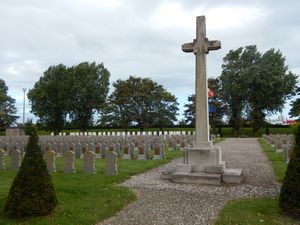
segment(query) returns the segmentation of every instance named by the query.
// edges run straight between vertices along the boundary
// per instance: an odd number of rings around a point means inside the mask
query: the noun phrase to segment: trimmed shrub
[[[268,125],[265,129],[265,134],[267,135],[271,134],[270,133]]]
[[[35,216],[43,216],[51,214],[54,210],[57,203],[56,195],[51,176],[49,174],[39,145],[38,144],[38,138],[35,127],[29,127],[29,140],[26,149],[26,153],[22,162],[20,169],[15,177],[9,192],[4,208],[4,212],[11,218],[21,218]]]
[[[297,219],[300,219],[300,125],[298,125],[295,129],[295,145],[293,151],[293,153],[288,165],[283,184],[281,188],[280,196],[279,201],[279,205],[281,209],[284,213]]]

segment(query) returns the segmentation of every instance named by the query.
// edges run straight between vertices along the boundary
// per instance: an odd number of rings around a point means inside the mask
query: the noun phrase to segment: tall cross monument
[[[221,41],[209,41],[206,37],[206,33],[205,16],[198,16],[196,20],[196,39],[191,43],[187,43],[182,45],[182,50],[185,52],[193,52],[196,57],[196,90],[195,88],[196,96],[196,124],[195,129],[196,131],[194,147],[212,147],[211,143],[209,140],[209,129],[208,106],[208,96],[207,92],[208,88],[207,86],[206,67],[206,55],[212,50],[217,50],[221,48]]]
[[[184,149],[183,163],[179,163],[176,167],[168,168],[162,172],[161,178],[180,183],[191,183],[206,184],[219,185],[223,182],[230,183],[241,183],[242,179],[242,169],[226,169],[226,162],[222,161],[222,152],[220,147],[211,145],[213,144],[209,139],[209,129],[208,106],[208,93],[206,73],[206,55],[211,51],[220,49],[221,45],[220,41],[211,41],[206,38],[205,16],[199,16],[196,20],[196,39],[191,43],[182,44],[182,50],[185,52],[193,52],[196,57],[196,88],[195,92],[196,100],[196,127],[195,142],[190,146]]]

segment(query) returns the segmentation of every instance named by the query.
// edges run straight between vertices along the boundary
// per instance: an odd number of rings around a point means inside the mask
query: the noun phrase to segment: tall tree
[[[293,100],[291,104],[292,108],[290,110],[289,115],[293,117],[298,117],[299,120],[300,114],[300,98],[296,98],[294,101]],[[300,88],[298,87],[296,91],[296,92],[299,97],[300,93]]]
[[[106,121],[110,121],[110,123],[116,126],[121,126],[125,128],[132,125],[137,125],[142,130],[147,127],[152,126],[158,126],[162,128],[164,126],[173,124],[173,121],[176,121],[176,115],[178,110],[176,97],[165,90],[162,85],[160,85],[148,78],[142,78],[130,76],[127,80],[118,80],[113,83],[114,91],[109,97],[107,113],[106,114]]]
[[[84,62],[70,68],[69,87],[70,99],[68,109],[69,114],[70,118],[81,130],[85,130],[92,125],[93,121],[93,115],[101,110],[104,106],[109,89],[109,82],[110,72],[104,67],[103,63],[100,64]]]
[[[267,113],[278,112],[282,110],[287,99],[291,98],[293,96],[296,86],[297,80],[297,76],[288,71],[288,68],[285,64],[285,59],[282,55],[282,53],[278,50],[271,49],[262,54],[258,61],[257,65],[249,66],[249,70],[247,74],[248,80],[247,78],[248,83],[247,87],[248,107],[249,108],[248,112],[253,130],[254,134],[265,124],[265,117]]]
[[[241,73],[242,69],[242,65],[240,57],[244,48],[240,48],[236,50],[231,50],[223,59],[224,63],[222,66],[222,73],[220,77],[222,89],[222,96],[226,99],[227,107],[227,112],[229,123],[233,127],[234,136],[237,136],[239,133],[239,129],[241,125],[242,121],[242,115],[245,102],[245,96],[246,94],[243,89],[243,77]]]
[[[285,59],[279,50],[270,49],[262,55],[257,49],[255,45],[235,50],[231,50],[224,58],[224,63],[222,66],[222,74],[220,78],[222,85],[222,94],[226,100],[228,105],[228,115],[230,119],[230,123],[234,130],[234,134],[237,135],[240,127],[243,116],[247,117],[252,127],[254,135],[265,123],[265,116],[269,113],[273,113],[281,111],[286,100],[291,97],[294,92],[296,85],[297,76],[288,71],[288,68],[285,64]]]
[[[40,122],[48,127],[56,134],[63,129],[66,120],[68,101],[69,98],[67,85],[68,83],[68,70],[66,66],[62,64],[55,66],[50,66],[44,73],[44,74],[34,86],[28,93],[28,98],[31,104],[31,108],[32,113],[40,118]]]
[[[5,128],[10,126],[11,125],[17,120],[18,116],[15,115],[17,111],[16,107],[15,106],[15,99],[14,99],[8,95],[8,88],[6,85],[4,80],[0,79],[0,129],[5,129]]]

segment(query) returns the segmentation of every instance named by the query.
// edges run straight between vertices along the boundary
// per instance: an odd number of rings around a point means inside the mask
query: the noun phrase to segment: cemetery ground
[[[219,215],[215,225],[246,224],[263,224],[282,225],[282,224],[289,225],[287,224],[293,225],[300,224],[300,221],[296,221],[282,214],[279,207],[278,197],[265,197],[261,198],[251,198],[239,200],[232,200],[228,202]],[[269,143],[262,139],[259,139],[260,145],[266,155],[271,163],[274,173],[278,181],[282,183],[284,178],[287,165],[284,161],[284,152],[278,152],[276,153]]]
[[[229,138],[217,144],[223,151],[223,156],[229,168],[236,167],[244,165],[244,173],[245,177],[243,183],[239,185],[224,185],[218,186],[186,184],[180,184],[172,183],[159,179],[159,172],[164,170],[161,166],[145,173],[136,175],[122,184],[131,188],[139,193],[137,200],[123,209],[115,216],[101,223],[101,225],[113,225],[154,224],[158,225],[169,224],[188,225],[192,224],[209,225],[207,224],[228,225],[241,225],[245,224],[254,225],[261,224],[265,225],[282,224],[292,225],[300,224],[300,221],[296,221],[286,217],[279,213],[277,199],[280,189],[280,184],[274,174],[271,163],[267,157],[263,152],[256,138]],[[274,161],[279,164],[278,159],[283,164],[285,163],[281,154],[281,159],[274,157]],[[275,155],[275,149],[269,149]]]
[[[118,164],[119,172],[118,176],[104,176],[104,159],[97,159],[96,164],[97,174],[89,174],[83,173],[83,163],[81,159],[76,159],[76,168],[77,172],[74,174],[63,174],[63,158],[57,158],[56,164],[57,172],[52,174],[53,181],[59,202],[54,214],[46,217],[29,218],[24,220],[18,220],[8,219],[3,212],[4,203],[16,172],[8,168],[0,171],[0,224],[10,225],[11,224],[30,224],[43,225],[50,224],[75,225],[94,224],[113,215],[127,204],[136,198],[135,193],[125,187],[116,185],[134,175],[166,163],[173,159],[181,156],[182,152],[178,150],[166,151],[166,160],[119,160]],[[6,157],[6,165],[11,165],[10,158]]]
[[[0,224],[81,224],[93,224],[105,220],[104,224],[111,224],[109,218],[107,223],[105,219],[114,216],[119,210],[121,217],[114,224],[139,224],[131,223],[134,216],[122,212],[135,207],[137,211],[142,210],[139,215],[143,220],[153,217],[162,216],[159,224],[212,224],[218,216],[215,225],[242,224],[291,224],[300,224],[300,221],[295,221],[280,214],[278,206],[278,190],[279,184],[273,174],[273,169],[278,181],[282,181],[286,168],[283,153],[278,153],[267,143],[262,140],[258,140],[269,159],[269,162],[259,149],[252,148],[259,145],[254,138],[234,138],[230,145],[225,141],[226,148],[224,154],[225,160],[229,162],[230,166],[236,167],[241,162],[246,163],[246,174],[251,176],[241,185],[224,185],[220,187],[214,187],[207,185],[193,185],[167,184],[159,178],[159,166],[181,156],[181,151],[167,151],[166,160],[119,160],[119,176],[104,176],[104,159],[96,159],[97,174],[91,175],[83,173],[83,161],[76,158],[76,174],[63,174],[63,158],[57,158],[56,164],[57,170],[52,176],[59,202],[54,214],[43,218],[32,218],[24,220],[15,220],[9,219],[0,211]],[[2,209],[10,186],[16,172],[10,169],[0,170],[0,205]],[[140,198],[144,202],[143,194],[149,197],[155,203],[139,205]],[[199,213],[199,207],[206,208],[205,218],[192,215]],[[236,158],[243,145],[251,147],[242,148],[246,153]],[[155,178],[155,182],[147,181],[147,174]],[[263,174],[267,176],[267,180],[257,181],[256,177],[264,178]],[[144,174],[136,175],[154,167],[158,167],[149,171]],[[138,198],[128,187],[139,193]],[[10,165],[10,159],[6,157],[6,166]],[[188,215],[189,221],[184,217],[185,211]],[[174,221],[167,221],[171,215]],[[124,206],[133,201],[133,203],[124,208]],[[124,181],[125,186],[119,186]],[[163,211],[157,215],[156,211]],[[178,206],[173,206],[175,201]],[[150,224],[153,220],[148,220]],[[165,206],[162,210],[161,205]],[[167,195],[167,201],[164,200]],[[171,223],[175,221],[179,223]]]

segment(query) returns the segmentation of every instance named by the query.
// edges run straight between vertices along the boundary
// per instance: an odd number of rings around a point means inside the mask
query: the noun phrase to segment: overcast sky
[[[177,97],[182,109],[187,100],[187,96],[193,93],[195,80],[194,67],[194,55],[181,52],[182,43],[191,42],[195,37],[195,16],[206,15],[207,37],[212,40],[220,40],[222,44],[221,50],[211,52],[207,57],[207,63],[208,77],[220,76],[223,57],[231,50],[243,46],[256,44],[259,51],[263,52],[271,48],[280,49],[285,57],[290,71],[300,75],[300,18],[299,14],[300,0],[258,0],[254,1],[164,0],[54,0],[50,1],[42,0],[0,0],[0,76],[6,83],[9,88],[9,95],[17,100],[18,116],[22,116],[23,93],[22,88],[30,89],[48,67],[62,63],[69,66],[85,61],[103,63],[107,67],[111,74],[110,82],[112,83],[118,79],[126,79],[131,75],[151,78],[163,86]],[[32,119],[33,115],[29,114],[30,107],[27,103],[26,117]],[[287,115],[288,106],[283,114]]]

